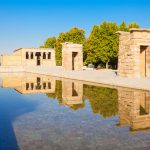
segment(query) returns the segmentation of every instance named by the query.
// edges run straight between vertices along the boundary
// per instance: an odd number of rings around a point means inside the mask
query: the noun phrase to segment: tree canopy
[[[115,116],[118,112],[118,93],[116,89],[107,88],[105,87],[101,87],[89,85],[84,85],[84,95],[85,99],[88,99],[92,109],[93,113],[99,114],[105,118],[108,117]]]
[[[86,106],[85,103],[86,100],[90,102],[89,103],[93,112],[93,113],[98,114],[106,118],[106,117],[110,117],[116,115],[118,112],[118,93],[116,89],[114,89],[103,87],[88,85],[84,85],[83,88],[83,95],[84,99],[83,100],[83,104],[75,104],[69,107],[71,109],[75,111],[79,109],[81,109],[85,107]],[[53,99],[58,100],[59,104],[62,105],[63,105],[62,92],[62,82],[57,80],[56,83],[55,93],[49,93],[45,94],[50,98]]]
[[[56,63],[57,65],[61,65],[62,61],[62,45],[60,45],[64,42],[72,42],[78,44],[83,44],[85,40],[85,31],[83,29],[79,29],[75,27],[69,30],[69,31],[64,33],[60,33],[58,39],[57,37],[56,48]]]
[[[108,67],[108,63],[113,64],[117,64],[117,60],[119,47],[119,41],[118,34],[115,33],[118,31],[129,31],[130,28],[139,28],[139,26],[138,24],[134,22],[127,25],[126,24],[124,21],[119,25],[118,25],[115,23],[105,21],[100,25],[95,25],[92,30],[89,37],[87,39],[84,46],[84,61],[85,65],[91,63],[95,65],[100,65],[98,64],[105,65],[107,69]]]
[[[46,40],[44,43],[45,44],[39,47],[43,48],[55,48],[56,41],[56,37],[50,37],[47,39]]]
[[[86,54],[87,58],[85,61],[86,64],[91,63],[95,64],[104,63],[108,65],[108,61],[109,62],[117,58],[118,50],[118,35],[115,33],[118,31],[118,27],[116,23],[110,23],[105,21],[99,26],[94,26],[92,31],[88,39],[87,40],[85,48],[86,50],[87,56]]]
[[[129,31],[129,29],[125,22],[124,21],[120,24],[119,29],[121,31]]]
[[[139,28],[140,26],[135,22],[131,23],[130,22],[128,26],[129,30],[131,28]]]
[[[121,31],[128,31],[132,28],[139,28],[139,25],[135,22],[130,23],[127,25],[124,21],[120,24],[119,29]]]
[[[130,23],[128,24],[124,21],[119,25],[116,24],[116,23],[104,21],[99,25],[94,25],[90,34],[86,39],[85,35],[85,31],[76,27],[73,28],[66,32],[61,32],[57,38],[55,37],[49,37],[44,43],[41,47],[46,48],[55,48],[55,52],[56,62],[57,66],[62,64],[62,46],[61,44],[65,42],[72,42],[78,44],[83,44],[83,52],[84,64],[87,65],[91,63],[95,65],[96,66],[100,65],[104,67],[108,68],[108,63],[113,69],[114,65],[116,67],[118,55],[119,46],[119,39],[117,34],[115,33],[118,31],[124,31],[128,32],[131,28],[139,28],[139,25],[135,22]]]

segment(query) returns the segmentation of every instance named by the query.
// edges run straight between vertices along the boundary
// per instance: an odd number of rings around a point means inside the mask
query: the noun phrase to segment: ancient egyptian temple
[[[47,48],[21,48],[16,50],[11,54],[1,55],[0,60],[0,65],[4,67],[13,66],[13,67],[20,66],[22,67],[27,66],[35,66],[50,67],[54,67],[56,66],[55,53],[55,49]],[[64,68],[64,70],[82,70],[83,66],[83,59],[82,44],[76,44],[69,42],[64,42],[66,43],[62,43],[62,68]]]

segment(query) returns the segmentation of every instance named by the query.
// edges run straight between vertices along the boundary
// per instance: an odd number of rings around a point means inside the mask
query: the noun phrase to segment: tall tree
[[[100,26],[100,32],[101,38],[99,58],[100,58],[102,62],[106,64],[106,68],[108,68],[108,63],[114,61],[116,58],[117,60],[118,52],[118,46],[119,42],[118,38],[118,34],[115,33],[118,31],[118,25],[115,23],[103,22]]]
[[[129,23],[128,27],[129,29],[132,28],[139,28],[140,26],[135,22],[131,22],[133,23]]]
[[[62,45],[61,44],[66,41],[67,41],[67,37],[65,33],[60,33],[58,38],[57,39],[56,44],[55,55],[56,61],[56,65],[61,66],[62,64]]]
[[[108,63],[112,64],[116,64],[117,60],[118,50],[118,45],[119,41],[118,36],[115,31],[121,30],[119,31],[124,31],[128,32],[131,28],[139,28],[139,25],[135,22],[129,23],[128,25],[123,21],[119,26],[115,23],[108,22],[104,21],[100,26],[95,25],[92,30],[89,37],[86,40],[85,36],[85,32],[83,29],[79,29],[75,27],[66,32],[62,33],[60,33],[58,38],[52,37],[48,38],[44,43],[45,44],[39,47],[46,48],[52,48],[56,47],[55,52],[56,60],[56,64],[61,66],[62,62],[62,46],[61,44],[65,42],[71,42],[79,44],[83,44],[83,52],[84,64],[88,65],[86,64],[92,63],[96,65],[101,64],[105,64],[107,69],[108,67]]]
[[[46,40],[44,43],[45,44],[39,47],[43,48],[55,48],[56,41],[56,37],[50,37],[47,39]]]
[[[122,31],[129,31],[129,29],[124,21],[120,24],[119,30]]]
[[[79,29],[75,27],[73,28],[67,32],[65,33],[60,33],[58,39],[57,37],[56,46],[56,63],[57,65],[61,65],[62,61],[62,47],[61,43],[66,42],[71,42],[79,44],[83,44],[85,40],[85,31],[81,29]]]
[[[98,61],[98,56],[96,52],[97,51],[98,51],[100,44],[100,37],[99,30],[99,26],[95,25],[92,30],[90,35],[88,39],[87,37],[87,39],[84,46],[84,52],[83,50],[84,54],[84,56],[85,62],[83,63],[87,64],[91,63],[95,64],[100,61]]]
[[[108,88],[95,86],[88,85],[84,85],[83,92],[84,90],[84,98],[89,100],[90,106],[91,104],[91,108],[93,112],[94,113],[99,114],[105,118],[109,117],[114,116],[118,113],[118,91],[115,89]]]
[[[84,63],[87,64],[92,63],[96,65],[101,64],[106,64],[106,68],[108,68],[108,63],[110,62],[111,65],[117,64],[118,48],[119,39],[117,34],[115,33],[119,30],[128,32],[130,28],[139,28],[139,25],[136,23],[135,22],[131,23],[128,25],[123,21],[119,26],[115,23],[108,22],[104,21],[100,26],[95,25],[92,30],[90,35],[87,39],[85,43],[84,50]]]
[[[108,68],[108,63],[111,61],[115,61],[113,60],[117,59],[118,51],[118,35],[115,33],[118,31],[118,27],[116,23],[113,23],[104,21],[100,26],[94,26],[92,31],[88,39],[85,48],[86,46],[86,55],[87,57],[85,61],[85,64],[92,63],[96,64],[103,63],[107,66],[105,67]]]

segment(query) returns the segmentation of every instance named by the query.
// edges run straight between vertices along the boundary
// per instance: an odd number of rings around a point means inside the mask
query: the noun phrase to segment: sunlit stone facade
[[[55,51],[54,49],[40,48],[22,48],[15,50],[12,55],[1,55],[1,66],[56,66],[55,61]]]
[[[130,77],[150,77],[150,29],[131,29],[130,32],[127,32],[119,31],[119,53],[118,68],[118,72],[119,76]]]
[[[68,42],[66,42],[62,44],[62,67],[66,70],[82,70],[83,66],[83,55],[82,48],[82,44],[76,44]]]

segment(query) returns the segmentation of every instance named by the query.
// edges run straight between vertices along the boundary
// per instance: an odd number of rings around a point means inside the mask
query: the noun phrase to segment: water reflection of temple
[[[17,91],[22,94],[37,93],[55,93],[55,79],[52,77],[32,75],[27,75],[29,76],[17,77],[6,77],[2,79],[2,87],[5,88],[13,88]]]
[[[118,90],[119,112],[119,126],[126,125],[130,125],[130,130],[133,131],[141,130],[150,129],[150,92],[146,91],[141,91],[129,89],[119,88]]]
[[[115,89],[111,88],[96,86],[83,84],[83,83],[79,81],[69,80],[68,79],[56,80],[56,78],[51,76],[46,76],[30,74],[24,74],[21,76],[15,76],[4,76],[2,79],[2,88],[13,88],[20,93],[24,94],[35,93],[46,93],[49,98],[56,99],[60,102],[59,103],[72,109],[76,110],[84,107],[84,100],[88,100],[91,107],[93,113],[99,114],[104,117],[110,117],[114,116],[118,113],[119,117],[119,121],[118,126],[126,126],[124,125],[130,126],[131,131],[150,129],[150,92],[130,89],[124,88],[119,88]]]
[[[71,107],[77,105],[75,106],[83,105],[84,101],[83,103],[83,84],[81,82],[77,81],[74,81],[76,82],[70,80],[64,79],[62,81],[62,101],[63,105],[65,105]]]

